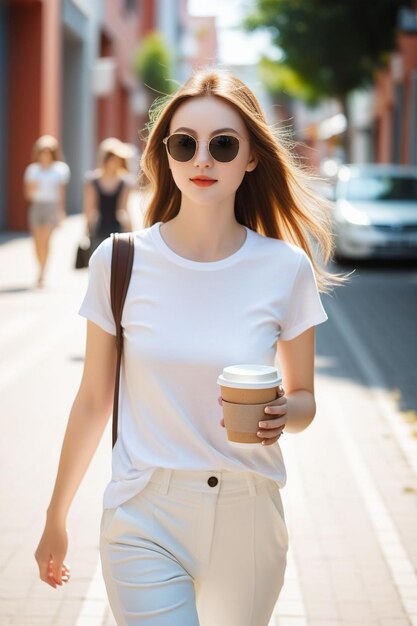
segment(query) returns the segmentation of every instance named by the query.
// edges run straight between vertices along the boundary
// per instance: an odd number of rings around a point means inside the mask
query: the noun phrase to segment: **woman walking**
[[[44,276],[49,253],[50,239],[53,231],[65,218],[65,190],[70,178],[69,166],[60,159],[60,148],[58,142],[53,136],[43,135],[35,143],[33,149],[33,161],[26,169],[24,175],[24,196],[30,203],[28,216],[29,226],[33,237],[36,255],[39,266],[39,272],[37,282],[37,287],[42,287],[44,283]]]
[[[131,148],[116,138],[110,137],[101,142],[98,152],[98,169],[87,175],[84,196],[84,210],[87,222],[87,226],[93,245],[93,249],[114,232],[122,232],[131,230],[130,220],[127,208],[128,197],[132,186],[128,173],[126,160],[132,156]]]
[[[314,416],[314,326],[326,320],[316,285],[325,288],[332,280],[314,263],[310,240],[315,239],[327,259],[332,246],[322,201],[309,191],[303,174],[292,162],[288,152],[270,130],[254,94],[241,81],[226,72],[207,70],[194,75],[154,113],[153,126],[141,162],[144,180],[151,192],[146,228],[134,234],[135,260],[123,314],[124,343],[118,437],[113,452],[113,475],[105,492],[101,534],[101,560],[110,603],[119,626],[267,626],[283,583],[288,542],[280,495],[287,476],[278,440],[283,432],[296,433],[308,427]],[[69,570],[64,561],[67,548],[65,521],[68,509],[106,425],[111,408],[115,371],[115,328],[110,301],[111,241],[106,239],[91,258],[89,286],[80,313],[87,318],[87,345],[83,378],[71,412],[45,529],[36,553],[41,579],[54,587],[69,579]],[[241,363],[273,365],[277,351],[284,387],[259,424],[259,443],[244,449],[228,445],[218,394],[217,377],[225,366]]]

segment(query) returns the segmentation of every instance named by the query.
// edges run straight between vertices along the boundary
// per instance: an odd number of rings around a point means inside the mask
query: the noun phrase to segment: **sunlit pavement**
[[[331,320],[319,329],[317,347],[317,416],[311,427],[298,436],[286,434],[281,439],[289,476],[283,495],[290,535],[291,547],[286,583],[269,626],[417,626],[417,479],[417,439],[411,436],[412,427],[403,420],[383,383],[384,373],[345,305],[338,298],[324,301]],[[84,229],[81,217],[71,217],[55,234],[45,289],[33,289],[36,277],[30,240],[26,237],[9,238],[0,234],[0,382],[1,406],[0,471],[0,497],[3,512],[0,521],[0,626],[115,626],[108,609],[98,564],[98,537],[102,491],[110,475],[110,431],[106,432],[98,452],[76,498],[69,517],[71,581],[65,588],[53,590],[38,580],[33,553],[44,523],[44,513],[51,491],[68,412],[80,379],[84,344],[84,321],[76,314],[86,286],[87,270],[73,270],[76,247]],[[394,348],[390,352],[398,367],[402,367]]]

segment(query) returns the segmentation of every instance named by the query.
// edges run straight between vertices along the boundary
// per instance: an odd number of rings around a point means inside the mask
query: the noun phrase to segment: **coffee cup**
[[[261,440],[257,435],[259,428],[259,422],[265,417],[264,408],[275,401],[278,396],[278,389],[283,380],[276,367],[253,364],[245,364],[225,367],[222,374],[217,378],[221,391],[224,419],[229,444],[234,446],[245,447],[249,444],[260,444]]]

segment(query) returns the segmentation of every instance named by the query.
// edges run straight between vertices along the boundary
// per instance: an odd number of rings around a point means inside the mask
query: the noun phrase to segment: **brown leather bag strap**
[[[120,373],[123,345],[123,329],[121,321],[124,304],[130,280],[132,270],[134,254],[134,243],[132,233],[114,233],[112,236],[112,251],[111,274],[110,286],[111,298],[111,305],[116,327],[116,340],[117,352],[116,373],[113,406],[112,435],[112,446],[113,448],[117,440],[118,426],[118,416]]]

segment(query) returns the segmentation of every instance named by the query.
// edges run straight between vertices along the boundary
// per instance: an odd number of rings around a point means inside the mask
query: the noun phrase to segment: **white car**
[[[336,258],[343,259],[387,258],[417,258],[417,167],[375,164],[344,165],[339,168],[335,189],[333,220],[335,239],[335,247]]]

